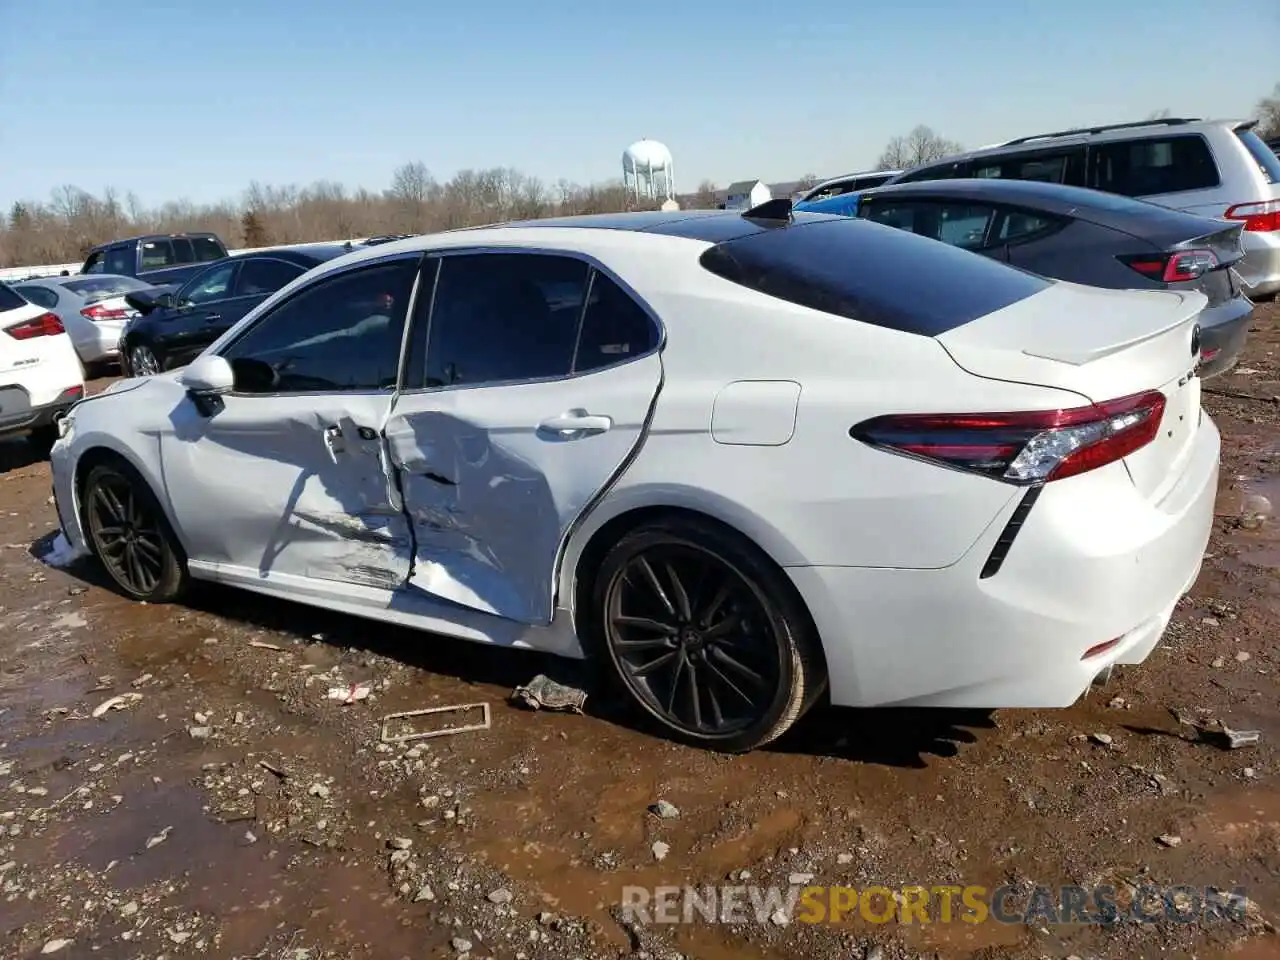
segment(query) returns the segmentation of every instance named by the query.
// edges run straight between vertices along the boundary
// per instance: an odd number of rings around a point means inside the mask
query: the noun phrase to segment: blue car
[[[797,211],[804,211],[853,217],[857,215],[860,193],[856,192],[835,195],[814,201],[801,201],[794,204],[793,209]]]

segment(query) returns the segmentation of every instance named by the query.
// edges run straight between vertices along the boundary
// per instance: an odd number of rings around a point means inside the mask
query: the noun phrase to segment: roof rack
[[[789,222],[793,220],[793,201],[789,198],[775,198],[757,205],[743,212],[741,216],[746,219],[750,219],[781,222]]]
[[[1002,147],[1022,144],[1036,140],[1047,139],[1075,135],[1088,135],[1101,133],[1114,130],[1131,129],[1152,126],[1176,126],[1200,121],[1202,118],[1160,118],[1150,120],[1136,121],[1065,130],[1028,136],[1010,140],[998,145]]]

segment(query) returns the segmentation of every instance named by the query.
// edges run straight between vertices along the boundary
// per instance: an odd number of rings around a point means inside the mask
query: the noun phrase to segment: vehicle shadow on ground
[[[309,642],[322,642],[336,648],[383,655],[404,665],[471,684],[491,685],[510,691],[540,674],[587,691],[586,715],[656,738],[663,732],[630,708],[622,697],[612,695],[591,664],[528,650],[492,647],[330,611],[215,584],[197,582],[182,607]],[[961,745],[978,742],[976,731],[996,728],[991,711],[892,709],[860,710],[818,706],[787,736],[764,749],[777,753],[825,757],[858,763],[917,769],[928,767],[927,757],[948,758],[958,755]],[[114,593],[114,587],[96,562],[83,560],[62,568],[65,573]],[[30,544],[30,554],[39,560],[50,552],[59,532],[52,531]]]
[[[47,459],[43,456],[23,437],[0,440],[0,475],[37,464]]]
[[[859,763],[915,769],[927,768],[929,757],[946,759],[958,756],[961,746],[978,743],[978,731],[997,729],[992,710],[982,710],[893,708],[859,709],[826,706],[816,708],[784,738],[767,748],[774,752],[840,759]]]

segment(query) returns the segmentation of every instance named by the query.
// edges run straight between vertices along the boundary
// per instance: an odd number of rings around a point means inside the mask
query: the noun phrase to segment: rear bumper
[[[1245,258],[1234,267],[1241,278],[1245,293],[1252,299],[1271,298],[1280,292],[1280,231],[1250,232],[1241,233],[1241,241],[1245,251]]]
[[[96,363],[117,360],[119,353],[119,342],[122,331],[122,325],[117,323],[103,323],[99,324],[90,324],[87,329],[78,330],[73,338],[76,351],[84,363]]]
[[[979,573],[1017,503],[1009,506],[965,557],[949,568],[926,570],[813,567],[786,568],[811,612],[824,644],[833,704],[853,706],[921,706],[981,708],[1070,706],[1110,665],[1142,662],[1159,643],[1179,599],[1197,578],[1210,532],[1217,485],[1220,436],[1206,415],[1181,478],[1160,503],[1147,502],[1133,485],[1121,463],[1047,485],[1018,533],[999,572],[983,580]],[[1105,642],[1111,645],[1090,657],[1085,653]]]
[[[38,429],[52,425],[56,420],[65,415],[70,408],[84,396],[83,387],[68,388],[51,403],[32,406],[24,388],[12,387],[0,388],[0,435]]]
[[[1251,324],[1253,304],[1246,298],[1242,296],[1202,311],[1199,320],[1202,336],[1202,356],[1210,357],[1201,364],[1200,373],[1203,380],[1223,374],[1235,365],[1243,349]]]

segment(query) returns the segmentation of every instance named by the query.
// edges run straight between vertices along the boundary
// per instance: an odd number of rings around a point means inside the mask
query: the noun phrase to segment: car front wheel
[[[145,482],[130,469],[112,462],[92,467],[84,482],[82,497],[85,527],[93,551],[119,589],[132,599],[150,602],[168,602],[178,598],[186,588],[187,580],[185,556],[157,500]]]
[[[748,541],[718,525],[691,518],[647,523],[629,533],[607,553],[594,584],[591,628],[614,677],[643,711],[656,720],[673,738],[697,746],[739,753],[768,743],[786,732],[816,699],[826,682],[818,638],[798,597],[780,569]]]
[[[158,359],[150,347],[144,344],[140,344],[131,348],[129,352],[129,371],[132,376],[151,376],[161,372],[161,367]]]

